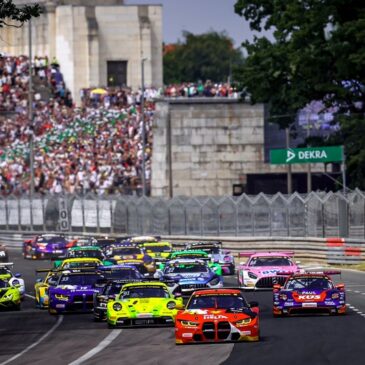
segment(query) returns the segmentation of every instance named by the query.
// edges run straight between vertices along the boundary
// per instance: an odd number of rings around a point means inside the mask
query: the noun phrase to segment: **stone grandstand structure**
[[[134,89],[141,87],[142,68],[142,59],[146,59],[144,66],[145,85],[162,86],[162,5],[125,5],[123,0],[13,0],[16,5],[38,3],[43,6],[44,12],[40,17],[32,20],[32,49],[33,55],[43,56],[47,55],[51,61],[55,57],[62,67],[62,73],[76,103],[80,103],[80,90],[85,87],[112,86],[128,86]],[[29,54],[28,33],[29,27],[26,25],[20,28],[7,27],[2,30],[1,51],[12,55]]]

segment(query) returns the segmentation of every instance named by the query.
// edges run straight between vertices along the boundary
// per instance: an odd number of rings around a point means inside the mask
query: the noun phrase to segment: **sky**
[[[237,0],[125,0],[125,4],[163,4],[163,39],[165,43],[176,43],[179,39],[183,40],[182,32],[186,30],[194,34],[200,34],[212,31],[220,32],[225,31],[229,37],[233,39],[235,47],[239,47],[244,40],[252,40],[253,34],[244,18],[234,13],[234,5]]]

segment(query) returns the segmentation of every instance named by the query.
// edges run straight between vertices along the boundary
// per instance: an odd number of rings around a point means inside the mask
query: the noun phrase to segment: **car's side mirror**
[[[281,285],[279,284],[274,284],[273,286],[273,290],[276,291],[280,290],[281,289]]]
[[[345,289],[345,284],[341,283],[336,285],[336,289],[341,290],[339,291],[344,291]]]
[[[251,308],[258,307],[259,305],[260,304],[256,301],[253,301],[249,302],[250,309]]]
[[[17,278],[20,278],[22,275],[19,273],[15,273],[15,275],[13,275]]]
[[[297,265],[302,263],[300,262],[302,261],[295,261],[295,262]]]
[[[42,283],[43,280],[41,278],[37,278],[36,281],[38,283]]]

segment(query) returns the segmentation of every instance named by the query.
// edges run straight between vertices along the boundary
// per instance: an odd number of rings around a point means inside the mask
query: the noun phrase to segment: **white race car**
[[[21,278],[21,274],[20,273],[16,273],[14,274],[11,269],[13,268],[14,264],[10,262],[6,263],[0,263],[0,279],[4,279],[5,280],[12,286],[19,285],[19,289],[22,299],[24,298],[25,292],[25,286],[24,279]]]

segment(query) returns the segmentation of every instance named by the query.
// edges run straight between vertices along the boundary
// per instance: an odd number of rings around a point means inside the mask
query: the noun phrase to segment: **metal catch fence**
[[[108,196],[86,195],[35,195],[31,200],[29,196],[9,196],[0,198],[0,231],[53,231],[103,233],[178,235],[220,236],[305,237],[342,237],[365,238],[365,194],[357,190],[347,194],[314,192],[307,195],[295,193],[291,195],[276,194],[272,195],[260,194],[256,196],[242,195],[238,197],[227,196],[217,197],[177,197],[170,199],[164,198],[140,197],[117,195]]]

